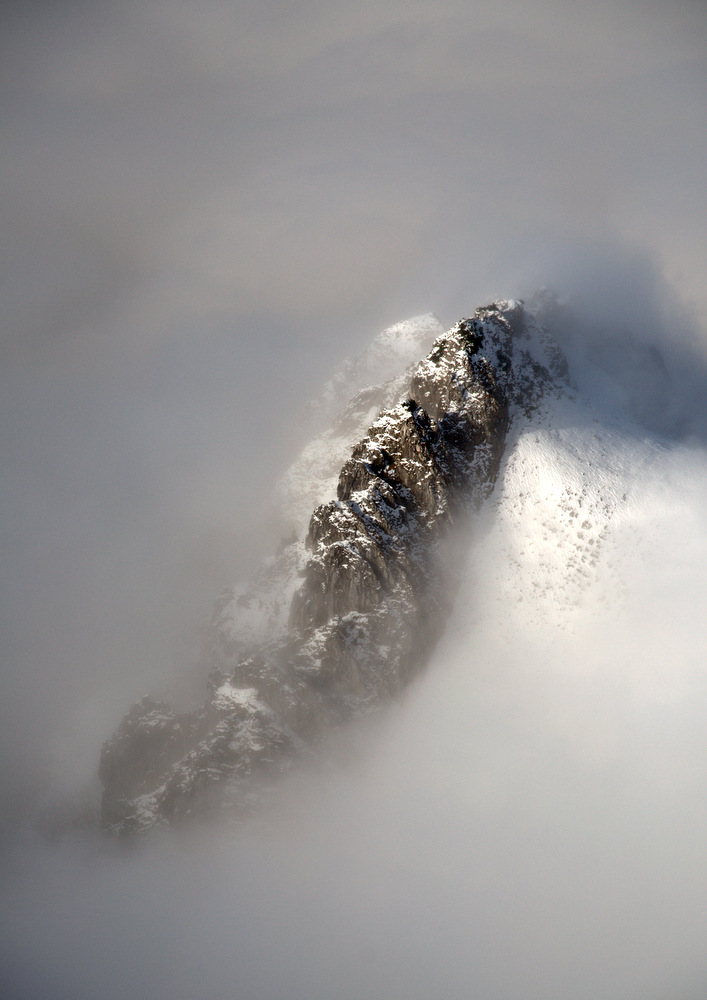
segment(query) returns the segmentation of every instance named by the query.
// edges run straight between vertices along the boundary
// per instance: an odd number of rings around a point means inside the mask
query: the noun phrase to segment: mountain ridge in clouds
[[[707,698],[701,649],[693,631],[702,611],[706,530],[702,508],[707,470],[702,446],[676,435],[669,389],[663,432],[649,430],[634,411],[636,382],[610,359],[611,349],[598,330],[596,344],[563,344],[576,363],[562,392],[548,394],[532,413],[516,413],[494,488],[474,520],[474,539],[461,556],[459,588],[444,631],[428,665],[384,714],[359,718],[329,762],[311,759],[284,777],[260,822],[192,828],[144,839],[138,851],[118,852],[111,842],[68,838],[51,849],[20,845],[7,862],[8,910],[3,933],[9,984],[22,983],[23,995],[41,996],[51,978],[82,998],[102,992],[119,1000],[149,988],[159,997],[220,996],[234,988],[251,997],[326,997],[463,995],[626,1000],[634,996],[702,996],[705,979],[702,916],[705,747],[702,720]],[[218,698],[243,697],[225,680]],[[638,411],[657,398],[648,383]],[[653,374],[671,368],[669,350]],[[618,344],[615,359],[631,349]]]
[[[161,999],[464,1000],[705,1000],[707,682],[704,669],[707,544],[705,117],[707,93],[707,9],[701,0],[649,0],[370,2],[355,5],[161,1],[52,4],[7,0],[0,13],[2,416],[3,569],[2,636],[0,993],[23,1000]],[[445,326],[497,294],[527,297],[544,282],[579,307],[577,327],[562,345],[586,408],[566,402],[533,426],[516,425],[493,493],[481,507],[447,627],[428,666],[388,710],[338,730],[329,751],[285,776],[268,821],[253,826],[170,829],[124,844],[83,829],[49,844],[27,830],[38,804],[90,784],[96,808],[99,747],[131,702],[148,690],[171,701],[176,673],[198,656],[193,638],[218,592],[252,573],[274,536],[256,520],[298,445],[298,414],[336,365],[378,329],[402,317],[437,310]],[[178,712],[202,701],[205,676],[173,699]],[[655,345],[667,366],[662,374],[649,359]]]
[[[375,709],[400,692],[423,667],[442,632],[451,603],[460,551],[457,533],[494,487],[510,426],[542,409],[546,398],[567,393],[567,361],[548,329],[560,306],[545,292],[528,304],[514,300],[491,303],[437,338],[426,358],[376,388],[365,383],[340,412],[333,429],[307,446],[287,478],[296,525],[302,492],[318,499],[305,537],[295,535],[252,585],[219,599],[201,659],[209,671],[209,695],[203,707],[183,714],[148,696],[132,708],[103,749],[99,774],[104,786],[102,821],[108,831],[127,833],[226,809],[249,812],[272,777],[289,768],[294,757],[313,752],[330,726]],[[323,393],[324,405],[374,368],[391,369],[420,346],[440,324],[428,315],[386,330],[358,362],[347,362]],[[336,437],[361,442],[350,447],[336,479],[329,482],[337,461]],[[333,485],[338,499],[326,496]]]

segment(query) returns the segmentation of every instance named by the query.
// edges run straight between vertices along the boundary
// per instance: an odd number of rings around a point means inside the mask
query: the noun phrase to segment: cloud
[[[100,743],[131,700],[189,667],[195,628],[219,589],[247,571],[270,541],[256,523],[298,440],[301,409],[336,363],[389,323],[431,309],[448,325],[493,295],[523,295],[546,283],[579,307],[584,326],[571,346],[578,358],[625,368],[625,327],[643,348],[660,347],[676,387],[662,400],[658,431],[686,460],[666,492],[649,573],[621,552],[635,603],[601,641],[588,629],[580,675],[558,676],[577,650],[561,637],[554,648],[473,644],[486,669],[470,690],[464,650],[451,646],[399,713],[362,736],[347,764],[293,786],[282,831],[184,844],[161,843],[124,857],[88,845],[7,855],[6,968],[18,996],[126,996],[149,988],[158,996],[222,995],[238,985],[246,996],[426,995],[446,989],[449,995],[581,995],[626,997],[631,983],[658,984],[698,985],[702,740],[694,712],[703,697],[696,662],[701,584],[689,547],[700,553],[705,321],[704,118],[706,25],[701,3],[585,3],[364,3],[353,6],[158,2],[147,7],[122,0],[112,4],[5,4],[2,25],[2,454],[3,521],[9,542],[3,574],[3,754],[11,822],[45,789],[81,788],[95,772]],[[652,400],[647,373],[628,372],[620,388],[644,405]],[[620,649],[623,663],[640,639],[622,688],[601,665]],[[684,531],[667,515],[677,504]]]
[[[3,105],[7,126],[5,251],[14,265],[10,290],[27,303],[24,281],[32,281],[31,310],[17,313],[10,331],[15,350],[26,350],[41,327],[64,340],[89,323],[95,338],[101,308],[137,306],[135,341],[174,321],[173,314],[159,315],[174,300],[183,305],[182,282],[203,287],[192,314],[196,326],[203,309],[222,311],[237,326],[265,300],[279,315],[294,311],[301,323],[326,322],[330,327],[359,300],[370,303],[369,319],[404,307],[414,287],[433,300],[437,290],[429,268],[451,272],[459,283],[532,233],[550,240],[559,232],[608,233],[650,245],[686,294],[702,301],[698,270],[703,226],[690,209],[700,198],[704,28],[690,5],[673,6],[669,17],[657,7],[575,5],[571,14],[546,2],[529,9],[502,3],[490,11],[450,2],[434,9],[386,4],[339,12],[314,4],[291,15],[279,5],[266,5],[257,16],[238,5],[211,4],[196,17],[188,4],[164,3],[144,11],[130,4],[70,8],[31,19],[17,12],[7,31],[8,76]]]

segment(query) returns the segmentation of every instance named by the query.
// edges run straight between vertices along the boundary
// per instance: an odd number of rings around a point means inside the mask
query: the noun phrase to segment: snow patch
[[[265,709],[258,699],[258,693],[256,689],[251,687],[245,688],[237,687],[228,680],[215,691],[212,704],[219,710],[230,710],[238,706],[253,711]]]

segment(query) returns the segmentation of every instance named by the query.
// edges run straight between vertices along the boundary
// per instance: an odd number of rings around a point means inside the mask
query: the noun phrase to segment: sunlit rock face
[[[250,585],[219,599],[205,640],[203,659],[210,669],[209,695],[201,708],[180,715],[149,697],[133,707],[103,748],[99,772],[104,788],[102,820],[107,831],[126,834],[194,816],[248,813],[258,805],[270,782],[304,754],[314,752],[323,734],[355,715],[378,709],[399,693],[426,662],[443,628],[453,597],[460,548],[458,531],[494,488],[510,424],[516,412],[531,413],[548,393],[560,394],[566,379],[566,361],[544,325],[545,301],[527,307],[520,301],[495,302],[436,338],[426,357],[382,386],[360,388],[338,417],[338,426],[355,426],[376,399],[384,404],[342,463],[335,495],[314,509],[305,538],[291,540]],[[419,340],[434,327],[434,318],[422,317],[409,328]],[[293,466],[302,497],[303,457]]]

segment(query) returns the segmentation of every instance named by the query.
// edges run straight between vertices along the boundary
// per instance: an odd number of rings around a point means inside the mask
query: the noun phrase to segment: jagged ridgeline
[[[149,696],[133,707],[103,747],[99,772],[104,788],[101,819],[107,831],[129,833],[195,816],[252,812],[270,781],[315,747],[333,726],[385,704],[422,669],[445,625],[460,549],[457,531],[494,488],[512,418],[538,406],[545,394],[559,392],[567,375],[565,359],[546,328],[547,298],[526,306],[521,301],[501,301],[480,309],[435,340],[427,356],[382,386],[361,388],[318,444],[331,457],[348,429],[352,433],[334,491],[312,511],[305,539],[293,539],[250,585],[223,597],[216,607],[203,653],[211,671],[207,699],[197,710],[180,714]],[[301,483],[316,451],[309,447],[289,475]]]

